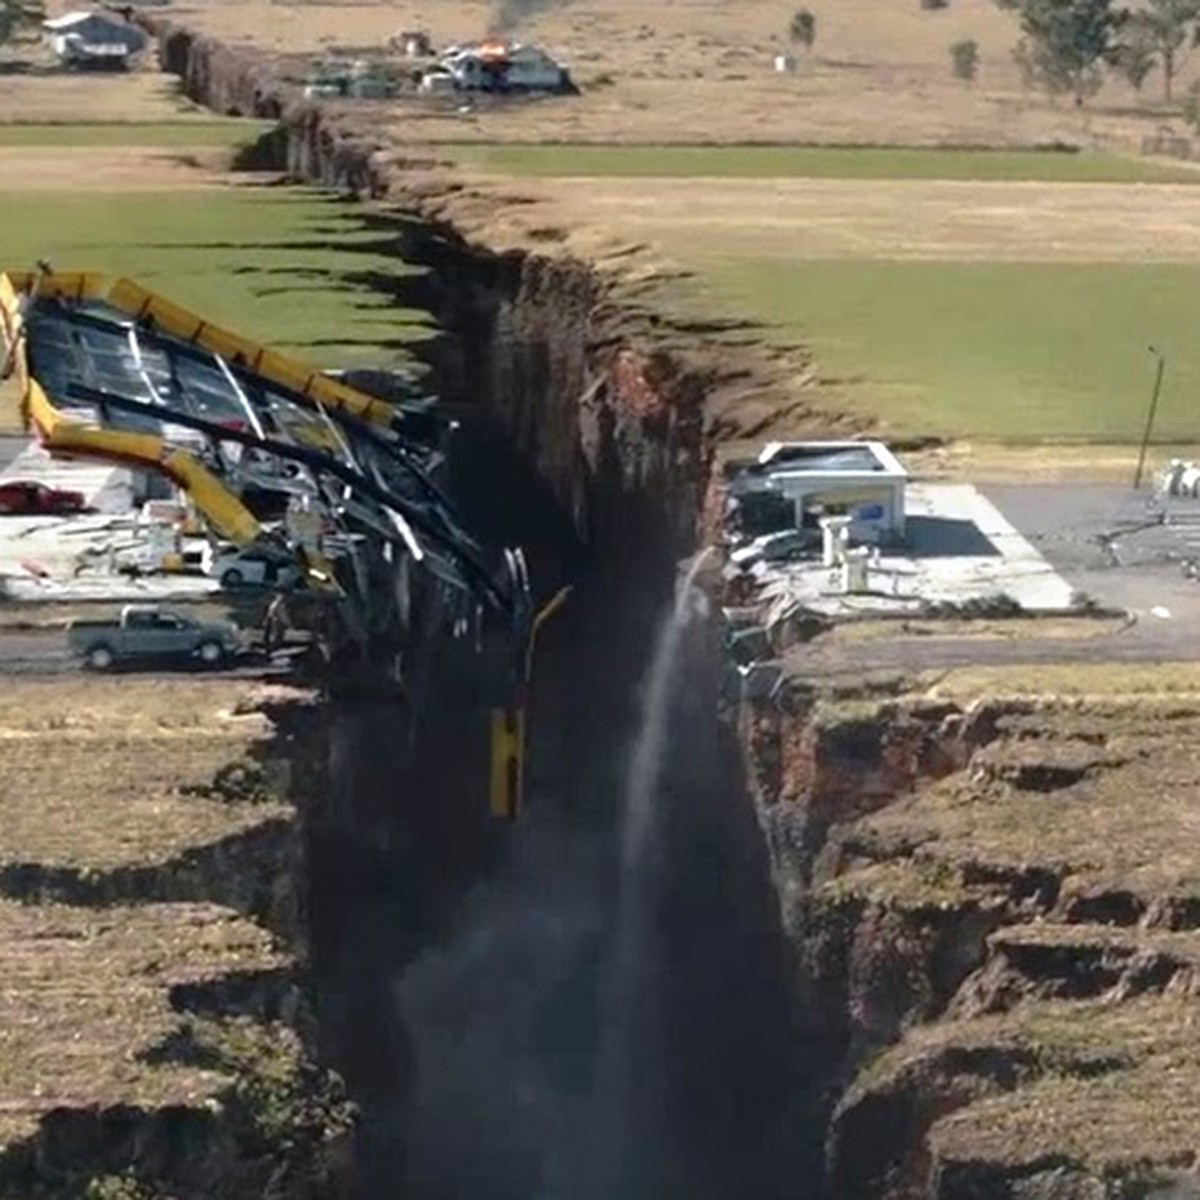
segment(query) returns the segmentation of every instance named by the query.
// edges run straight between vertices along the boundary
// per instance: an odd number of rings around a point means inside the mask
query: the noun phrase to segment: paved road
[[[792,650],[786,661],[787,674],[796,677],[825,677],[858,674],[871,670],[923,671],[982,665],[1009,665],[1088,662],[1093,663],[1182,662],[1200,661],[1200,640],[1182,637],[1168,620],[1153,625],[1141,624],[1111,635],[1073,639],[1028,637],[1004,639],[952,637],[901,637],[824,647],[818,642]]]
[[[65,633],[60,630],[43,631],[3,630],[0,634],[0,674],[56,674],[78,669],[78,662],[69,652]]]
[[[83,669],[80,660],[71,654],[64,631],[60,629],[42,630],[24,630],[0,629],[0,675],[29,675],[52,676],[79,672]],[[277,680],[288,675],[288,662],[286,653],[268,662],[253,654],[215,673],[185,662],[177,666],[155,665],[148,667],[128,667],[128,671],[159,676],[195,675],[203,671],[204,675],[240,678],[271,678]]]

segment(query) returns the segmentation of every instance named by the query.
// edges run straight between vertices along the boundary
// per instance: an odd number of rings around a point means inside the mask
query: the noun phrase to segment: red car
[[[0,481],[0,515],[67,515],[82,512],[87,507],[84,494],[74,491],[53,488],[35,481]]]

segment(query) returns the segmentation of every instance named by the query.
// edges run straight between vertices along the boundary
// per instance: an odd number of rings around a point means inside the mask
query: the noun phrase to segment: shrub
[[[966,83],[973,83],[978,72],[979,54],[978,43],[973,39],[966,39],[955,42],[950,48],[953,74],[958,79]]]
[[[811,50],[816,38],[816,17],[809,9],[805,8],[795,12],[789,26],[789,36],[793,42],[804,46],[806,50]]]

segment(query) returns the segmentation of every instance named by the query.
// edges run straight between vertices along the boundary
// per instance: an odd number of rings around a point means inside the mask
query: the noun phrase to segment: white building
[[[71,66],[123,69],[128,66],[129,60],[145,46],[145,37],[142,32],[114,15],[89,11],[78,11],[43,22],[46,41],[62,63]]]
[[[524,89],[557,90],[567,83],[566,71],[553,59],[538,47],[526,45],[517,45],[511,50],[508,61],[507,80],[509,88]]]
[[[480,45],[451,49],[441,65],[453,76],[456,86],[462,90],[507,91],[560,91],[569,87],[569,76],[565,69],[538,47],[518,44],[484,43]]]
[[[905,528],[905,493],[908,473],[886,446],[878,442],[776,442],[766,445],[755,463],[746,465],[733,479],[734,495],[771,493],[791,503],[796,528],[817,528],[822,516],[849,516],[851,541],[878,544],[902,540]]]

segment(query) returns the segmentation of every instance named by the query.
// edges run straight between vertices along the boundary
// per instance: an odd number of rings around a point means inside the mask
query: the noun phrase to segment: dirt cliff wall
[[[827,1190],[835,1200],[959,1200],[966,1197],[1086,1197],[1101,1200],[1161,1194],[1194,1195],[1189,1135],[1160,1120],[1164,1111],[1194,1113],[1195,1064],[1185,1015],[1195,993],[1195,886],[1189,862],[1165,850],[1183,834],[1177,797],[1153,780],[1172,778],[1178,761],[1190,761],[1191,708],[1126,699],[1096,705],[1049,697],[936,699],[891,680],[844,685],[793,681],[772,700],[743,705],[741,718],[754,796],[794,957],[793,993],[802,1036],[813,1049],[809,1112],[827,1133],[824,1150]],[[1110,1097],[1123,1096],[1119,1119]]]
[[[62,1200],[279,1196],[295,1200],[327,1200],[345,1194],[353,1146],[353,1110],[338,1079],[317,1063],[306,963],[308,864],[303,843],[308,809],[322,790],[323,725],[307,695],[280,696],[230,681],[223,692],[228,709],[213,704],[217,684],[143,680],[121,683],[125,706],[109,705],[115,683],[37,680],[24,691],[10,679],[5,734],[38,744],[64,795],[80,790],[69,765],[104,758],[107,722],[121,731],[115,748],[130,765],[130,777],[107,789],[97,777],[70,820],[48,816],[63,832],[48,842],[34,823],[11,828],[0,870],[0,943],[3,958],[0,1194]],[[79,740],[55,740],[64,723],[56,711],[48,728],[38,714],[49,692],[70,709]],[[17,760],[7,764],[7,782],[30,807],[47,804]],[[159,707],[147,723],[144,695],[149,692]],[[193,809],[210,812],[212,826],[197,825]]]
[[[582,543],[586,562],[570,612],[548,636],[549,675],[534,706],[535,753],[580,792],[571,815],[611,810],[630,718],[632,685],[641,675],[672,563],[701,540],[718,506],[712,470],[721,438],[746,431],[731,370],[694,330],[685,336],[644,317],[624,276],[571,256],[553,238],[514,247],[491,235],[492,199],[456,184],[437,184],[378,142],[351,108],[307,103],[269,61],[150,17],[165,60],[193,98],[220,111],[278,119],[281,126],[256,149],[256,164],[361,196],[387,199],[397,211],[375,218],[401,233],[405,260],[428,268],[416,279],[368,281],[433,314],[442,333],[420,349],[442,399],[499,430]],[[996,939],[1006,927],[1059,913],[1062,878],[1035,862],[1002,865],[982,857],[942,861],[862,824],[938,781],[992,770],[984,760],[1013,707],[926,701],[869,693],[833,705],[817,690],[794,686],[782,702],[743,707],[740,720],[747,770],[790,955],[791,1030],[805,1076],[791,1101],[788,1160],[809,1173],[824,1156],[830,1194],[852,1200],[1112,1194],[1103,1168],[1080,1157],[1058,1170],[1007,1161],[1008,1147],[993,1147],[965,1166],[938,1138],[939,1122],[978,1101],[1038,1080],[1046,1062],[997,1038],[918,1053],[874,1074],[870,1065],[922,1028],[935,1029],[1031,992],[1071,991],[1093,947],[1067,950],[1038,984],[1010,966],[1038,956]],[[414,879],[438,862],[441,882],[414,883],[419,907],[453,912],[456,893],[488,865],[487,845],[463,838],[475,786],[446,770],[452,757],[462,763],[468,731],[451,718],[426,741],[420,768],[350,795],[330,826],[336,839],[350,832],[351,853],[330,855],[329,912],[352,902],[339,862],[377,853],[380,879]],[[414,896],[396,894],[377,935],[368,933],[343,978],[356,998],[346,1030],[373,1033],[365,1045],[343,1048],[380,1127],[372,1178],[392,1180],[398,1078],[411,1074],[413,1033],[371,979],[404,969],[438,925],[437,919],[411,920]],[[355,714],[356,757],[386,775],[386,712],[370,737]],[[357,837],[367,792],[381,817]],[[398,842],[391,806],[398,794],[405,811]],[[343,934],[332,931],[329,953],[344,953]]]
[[[659,562],[694,545],[713,455],[714,409],[718,408],[724,371],[701,347],[665,349],[615,296],[616,277],[553,249],[496,250],[476,233],[486,221],[487,204],[474,203],[474,223],[456,206],[461,188],[430,189],[410,181],[404,160],[383,153],[362,115],[307,102],[269,58],[251,49],[228,46],[155,15],[140,18],[157,40],[164,68],[178,75],[188,96],[220,112],[277,119],[281,126],[254,150],[253,165],[284,170],[299,179],[402,206],[404,215],[391,226],[404,232],[404,258],[431,268],[417,281],[380,281],[404,300],[431,311],[443,333],[423,350],[442,399],[486,413],[527,457],[586,542],[606,541],[623,554],[632,538],[652,547]]]

